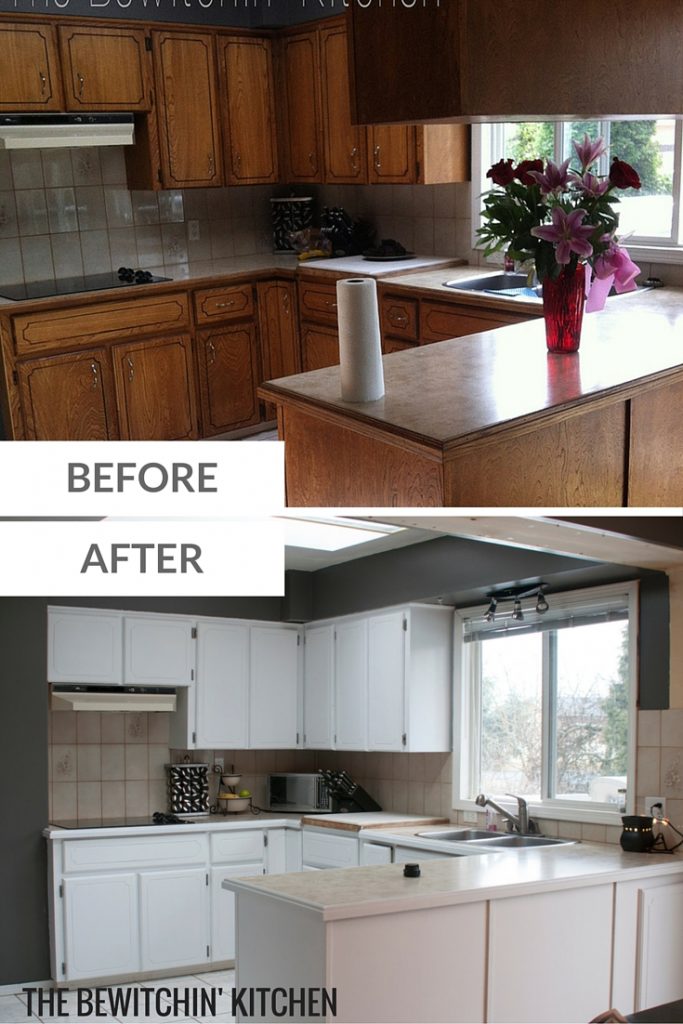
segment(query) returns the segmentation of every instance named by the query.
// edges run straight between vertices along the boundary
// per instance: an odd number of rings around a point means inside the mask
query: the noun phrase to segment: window
[[[473,145],[473,231],[480,226],[481,194],[492,186],[485,173],[491,165],[503,157],[516,161],[536,158],[553,159],[557,164],[573,154],[572,142],[583,138],[585,131],[592,137],[602,136],[608,144],[608,152],[601,159],[600,173],[606,173],[613,155],[637,167],[642,183],[641,190],[622,192],[619,207],[620,219],[619,236],[627,242],[634,255],[666,262],[683,262],[683,224],[680,217],[681,195],[681,166],[683,162],[683,124],[673,119],[644,120],[505,123],[474,126]]]
[[[457,806],[466,809],[480,792],[505,803],[505,794],[523,795],[537,811],[549,817],[615,821],[624,806],[630,806],[629,779],[633,779],[637,614],[637,585],[629,584],[549,596],[550,609],[544,615],[535,612],[535,599],[522,603],[524,620],[512,620],[513,602],[499,604],[493,621],[487,621],[485,608],[459,611],[461,670],[456,698],[456,784]]]

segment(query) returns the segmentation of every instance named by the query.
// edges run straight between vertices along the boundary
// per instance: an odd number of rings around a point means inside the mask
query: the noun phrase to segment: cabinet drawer
[[[337,325],[337,300],[336,285],[331,285],[306,282],[300,282],[299,288],[300,314],[302,319],[327,324]]]
[[[197,322],[202,324],[215,322],[221,320],[253,318],[254,312],[253,290],[249,284],[240,286],[206,289],[196,292],[194,297]]]
[[[401,297],[393,295],[384,295],[381,301],[381,324],[382,334],[409,341],[418,341],[418,301],[414,299]]]
[[[421,343],[426,343],[440,341],[495,329],[510,324],[518,323],[534,319],[532,316],[511,314],[482,309],[476,309],[444,303],[423,303],[422,310],[420,338]]]
[[[330,836],[315,832],[304,830],[303,835],[302,854],[303,864],[310,867],[328,868],[357,866],[359,862],[358,840],[356,836],[334,835]]]
[[[198,832],[183,835],[143,836],[116,838],[75,839],[64,841],[64,872],[80,872],[135,867],[155,867],[162,868],[173,865],[206,863],[208,859],[208,838],[206,834]]]
[[[12,318],[17,354],[124,339],[140,336],[167,333],[169,329],[185,327],[190,323],[187,295],[177,294],[114,302],[105,302],[18,315]]]
[[[264,839],[262,830],[253,831],[238,831],[227,833],[212,833],[210,837],[211,851],[211,859],[213,863],[241,863],[251,861],[262,861],[264,857]]]

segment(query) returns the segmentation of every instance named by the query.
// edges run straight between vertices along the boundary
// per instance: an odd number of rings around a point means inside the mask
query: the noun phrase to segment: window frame
[[[474,684],[476,676],[471,670],[474,660],[480,656],[481,644],[464,643],[464,620],[485,614],[487,605],[455,610],[454,637],[453,762],[453,809],[468,814],[481,814],[481,808],[470,798],[461,796],[463,792],[474,792],[474,767],[478,760],[480,738],[478,725],[479,703]],[[590,603],[626,593],[628,603],[629,689],[628,718],[628,750],[626,814],[634,813],[636,803],[637,707],[639,664],[639,585],[637,581],[627,582],[565,592],[550,596],[550,601],[557,607],[580,609]],[[568,821],[620,826],[622,813],[619,809],[611,810],[607,804],[542,798],[528,802],[530,815],[537,819]],[[548,778],[547,750],[550,731],[547,724],[548,687],[543,685],[543,719],[544,779]],[[490,793],[492,797],[506,809],[516,812],[516,804],[500,794]]]
[[[671,236],[667,239],[650,236],[633,236],[625,241],[629,251],[636,261],[664,264],[683,264],[683,121],[676,119],[675,124],[674,153],[674,171],[672,193],[674,203]],[[480,122],[472,125],[472,171],[471,244],[474,251],[481,252],[482,246],[476,232],[481,225],[482,196],[491,187],[486,178],[486,171],[502,156],[504,122]],[[555,131],[555,149],[554,160],[558,163],[562,162],[566,125],[571,122],[557,121]],[[496,264],[503,263],[503,254],[497,254],[488,260]],[[663,114],[650,120],[670,119],[670,115]],[[646,118],[631,118],[631,120],[646,120]],[[609,125],[609,121],[603,119],[602,123]]]

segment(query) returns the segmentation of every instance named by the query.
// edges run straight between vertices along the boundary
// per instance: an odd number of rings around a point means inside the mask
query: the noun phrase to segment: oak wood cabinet
[[[211,436],[255,424],[260,421],[260,407],[256,395],[256,388],[259,382],[258,347],[256,328],[253,321],[240,324],[227,324],[197,331],[197,348],[203,436]]]
[[[365,127],[353,125],[351,121],[346,27],[344,23],[337,23],[330,27],[321,27],[320,32],[320,50],[325,171],[325,179],[328,183],[351,184],[368,182],[367,152],[367,137]]]
[[[58,111],[63,108],[62,89],[56,29],[51,25],[34,22],[4,22],[0,22],[0,44],[2,48],[2,58],[0,62],[0,110],[9,112]]]
[[[386,125],[368,127],[369,150],[369,183],[420,184],[433,184],[466,181],[470,178],[469,128],[465,125],[427,125],[421,126]]]
[[[262,375],[263,380],[277,379],[302,372],[302,360],[297,311],[296,286],[293,282],[275,280],[258,284],[258,309]],[[273,405],[266,405],[266,419],[275,419],[275,410]]]
[[[283,148],[286,179],[291,183],[321,183],[323,179],[323,153],[320,97],[318,35],[314,31],[287,35],[281,40],[280,49],[279,71],[281,82],[280,91],[283,101],[281,139]]]
[[[161,183],[168,188],[201,187],[222,185],[222,164],[213,34],[172,30],[152,32],[161,160]]]
[[[226,177],[227,185],[277,183],[279,177],[274,85],[271,41],[265,38],[219,36],[217,40],[221,107],[223,114],[223,131]]]
[[[150,41],[144,30],[127,27],[119,29],[78,25],[58,28],[67,110],[109,110],[142,111],[152,109],[151,82],[148,47]]]
[[[113,381],[108,355],[103,348],[28,360],[18,364],[17,372],[27,440],[116,440],[119,436]]]
[[[302,276],[298,285],[302,362],[304,372],[339,364],[339,349],[336,283]]]
[[[198,437],[194,374],[192,363],[191,340],[187,334],[116,345],[113,349],[114,376],[122,440],[172,440],[193,439]]]

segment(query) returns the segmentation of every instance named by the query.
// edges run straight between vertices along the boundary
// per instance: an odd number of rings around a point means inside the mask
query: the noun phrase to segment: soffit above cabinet
[[[535,0],[450,0],[445,4],[402,6],[376,4],[351,7],[352,75],[352,106],[356,124],[458,120],[493,121],[624,116],[683,115],[683,64],[679,59],[683,40],[683,5],[677,0],[573,0],[569,14],[566,4]]]

